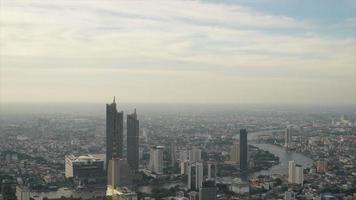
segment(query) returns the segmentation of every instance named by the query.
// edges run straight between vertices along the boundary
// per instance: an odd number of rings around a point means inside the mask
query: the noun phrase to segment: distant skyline
[[[352,0],[254,0],[196,1],[192,0],[174,1],[130,1],[96,0],[57,1],[41,0],[0,0],[0,103],[9,102],[110,102],[115,94],[119,102],[170,103],[231,103],[270,104],[356,104],[356,1]]]

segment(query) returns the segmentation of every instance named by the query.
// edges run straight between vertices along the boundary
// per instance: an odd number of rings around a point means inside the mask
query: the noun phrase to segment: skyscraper
[[[290,126],[286,128],[285,133],[285,146],[284,144],[285,148],[286,148],[288,149],[292,147],[292,130],[293,130],[291,126]]]
[[[289,161],[288,166],[288,181],[289,183],[303,185],[304,178],[303,167],[300,165],[298,165],[294,162],[296,161]]]
[[[170,145],[170,150],[171,162],[171,166],[174,167],[176,162],[176,147],[174,142],[171,142]]]
[[[245,171],[248,170],[248,148],[247,137],[247,133],[246,129],[241,129],[240,132],[240,169],[241,171]]]
[[[202,186],[203,178],[203,163],[199,162],[191,163],[190,161],[188,168],[188,182],[187,180],[188,185],[188,189],[195,190],[200,190],[198,189]]]
[[[107,181],[108,188],[109,190],[118,188],[119,187],[127,187],[131,186],[132,182],[131,183],[132,173],[130,167],[128,164],[126,159],[112,158],[109,162],[108,166]]]
[[[139,121],[137,118],[136,108],[134,112],[134,113],[127,115],[127,161],[131,168],[134,172],[138,172],[139,166]]]
[[[113,103],[109,104],[106,105],[106,170],[110,159],[114,158],[122,158],[123,146],[123,112],[117,112],[115,97],[114,98]]]
[[[149,169],[153,172],[157,174],[163,174],[163,151],[164,147],[162,146],[153,146],[152,148],[151,146],[150,154]]]

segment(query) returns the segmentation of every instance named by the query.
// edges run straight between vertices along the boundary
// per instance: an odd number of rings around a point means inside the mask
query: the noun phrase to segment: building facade
[[[162,146],[152,146],[150,150],[150,158],[149,165],[148,167],[150,171],[155,173],[158,174],[163,174],[163,153],[164,147]]]
[[[108,104],[106,106],[106,166],[112,158],[122,158],[123,154],[123,112],[118,112],[116,107],[115,96],[113,102],[114,103]],[[107,166],[106,167],[107,170]]]
[[[134,113],[127,115],[127,160],[133,172],[138,172],[139,168],[139,121],[137,118],[136,108],[134,112]]]
[[[248,169],[248,146],[247,137],[247,133],[246,129],[241,129],[240,132],[240,170],[243,171],[247,171]]]
[[[83,184],[85,185],[95,183],[100,183],[104,182],[105,178],[105,169],[104,171],[105,156],[102,154],[87,154],[89,155],[85,155],[79,156],[77,157],[73,155],[69,155],[65,156],[65,177],[68,178],[73,178],[74,182],[77,184]]]

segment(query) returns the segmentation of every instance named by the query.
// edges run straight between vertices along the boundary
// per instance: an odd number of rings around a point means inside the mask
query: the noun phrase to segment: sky
[[[9,102],[110,102],[115,94],[119,102],[170,103],[236,103],[265,104],[310,104],[333,105],[356,104],[356,0],[228,0],[224,1],[174,0],[157,1],[151,0],[142,1],[92,0],[0,0],[0,103]]]

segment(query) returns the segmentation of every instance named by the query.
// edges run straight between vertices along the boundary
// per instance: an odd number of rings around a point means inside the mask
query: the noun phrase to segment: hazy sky
[[[0,0],[0,102],[110,102],[114,94],[122,102],[162,102],[296,104],[356,104],[356,0],[270,0],[200,1],[186,0],[176,1],[166,0],[162,1],[72,0]]]

